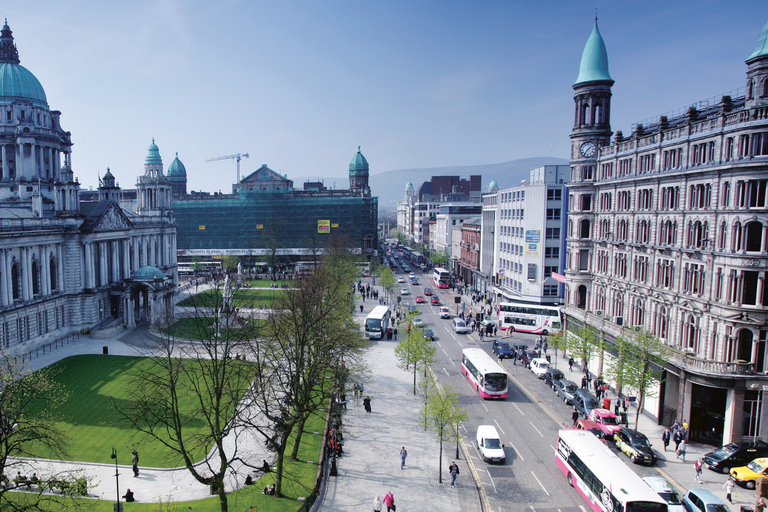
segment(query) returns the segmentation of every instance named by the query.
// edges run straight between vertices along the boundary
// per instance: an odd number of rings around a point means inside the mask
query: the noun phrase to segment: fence
[[[70,343],[80,339],[83,336],[79,333],[74,333],[27,351],[21,353],[22,361],[31,361],[34,357],[38,357],[52,352],[57,349],[62,348]]]

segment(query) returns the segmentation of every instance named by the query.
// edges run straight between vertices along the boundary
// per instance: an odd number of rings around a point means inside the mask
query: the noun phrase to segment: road
[[[435,371],[443,384],[450,383],[460,394],[460,405],[467,411],[469,419],[463,426],[463,437],[493,508],[501,512],[515,510],[556,511],[567,512],[586,511],[585,503],[575,490],[568,486],[564,476],[554,462],[555,447],[558,429],[569,426],[572,409],[528,369],[506,360],[502,363],[509,375],[509,397],[501,402],[481,399],[460,371],[461,350],[468,347],[481,347],[491,354],[491,337],[481,342],[476,335],[457,334],[453,332],[450,320],[438,318],[439,306],[418,303],[419,315],[435,333],[437,349]],[[476,446],[475,433],[478,425],[494,425],[500,433],[507,457],[505,465],[491,465],[482,461]],[[406,283],[397,283],[398,290],[407,287],[411,294],[401,296],[403,305],[414,305],[416,295],[423,295],[424,288],[428,287],[441,299],[441,303],[455,313],[454,295],[448,290],[438,290],[431,281],[431,275],[414,270],[419,285],[413,285],[407,273],[398,268],[395,276],[406,276]],[[504,336],[511,342],[519,342],[534,346],[538,336],[514,332],[510,337]],[[631,466],[639,476],[660,476],[657,467]],[[550,349],[553,365],[566,366],[567,361]],[[659,460],[662,470],[665,463]]]

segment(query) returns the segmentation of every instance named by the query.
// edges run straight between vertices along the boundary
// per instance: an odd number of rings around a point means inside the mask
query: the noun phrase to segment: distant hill
[[[488,186],[492,179],[496,180],[500,188],[509,188],[520,184],[521,180],[528,179],[530,170],[544,165],[567,165],[569,161],[561,158],[541,157],[536,157],[495,164],[409,169],[387,171],[370,176],[370,183],[372,195],[379,197],[379,216],[396,210],[396,205],[403,198],[406,183],[411,180],[416,191],[423,182],[430,180],[432,176],[447,175],[457,175],[467,179],[470,175],[482,175],[482,192],[487,191]]]

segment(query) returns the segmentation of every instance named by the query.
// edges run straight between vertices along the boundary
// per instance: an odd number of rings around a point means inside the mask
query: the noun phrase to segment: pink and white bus
[[[446,269],[442,268],[435,268],[433,272],[433,281],[436,288],[445,289],[449,288],[450,282],[450,273]]]
[[[519,303],[500,303],[497,308],[498,314],[498,325],[499,329],[507,329],[511,332],[524,332],[544,335],[555,334],[559,334],[562,329],[562,314],[559,307],[555,306]]]
[[[594,512],[667,512],[667,503],[590,431],[573,429],[565,429],[559,431],[555,460],[571,486],[575,488]]]
[[[465,348],[462,353],[462,372],[478,392],[481,397],[488,399],[506,399],[508,395],[508,381],[506,371],[497,364],[495,360],[488,355],[485,351],[479,348]]]

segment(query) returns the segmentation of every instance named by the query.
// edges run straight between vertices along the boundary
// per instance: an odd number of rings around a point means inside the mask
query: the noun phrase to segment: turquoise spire
[[[351,162],[349,166],[349,173],[351,177],[356,176],[367,176],[369,171],[369,165],[367,161],[363,155],[362,155],[360,146],[358,146],[358,150]]]
[[[757,40],[755,48],[752,54],[747,58],[746,63],[750,63],[754,59],[762,57],[768,56],[768,23],[766,23],[761,32]]]
[[[145,160],[145,164],[158,164],[162,165],[162,160],[160,155],[158,146],[155,144],[154,137],[151,144],[148,149],[148,153]]]
[[[609,74],[607,53],[604,41],[599,31],[597,21],[597,17],[595,17],[594,27],[583,51],[578,78],[574,85],[596,81],[613,81]]]

